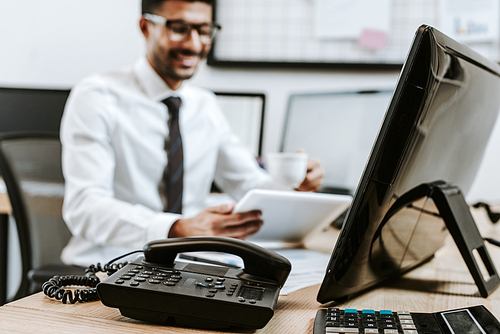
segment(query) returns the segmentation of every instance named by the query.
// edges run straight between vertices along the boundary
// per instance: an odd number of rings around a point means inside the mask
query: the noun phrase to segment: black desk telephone
[[[191,327],[214,328],[221,328],[233,326],[251,328],[263,328],[272,317],[280,290],[287,278],[291,269],[291,264],[287,259],[273,252],[251,243],[235,239],[222,237],[193,237],[162,240],[149,243],[143,248],[144,256],[129,263],[97,285],[97,292],[103,304],[110,307],[119,308],[122,315],[135,319],[162,324],[172,320],[178,325]],[[174,261],[179,252],[212,251],[229,253],[242,257],[244,264],[244,269]]]

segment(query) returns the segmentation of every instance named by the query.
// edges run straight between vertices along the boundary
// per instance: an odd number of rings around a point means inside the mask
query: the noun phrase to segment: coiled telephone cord
[[[100,283],[100,279],[96,275],[97,272],[106,272],[108,276],[112,274],[125,266],[128,262],[114,264],[114,262],[119,259],[137,252],[142,252],[142,250],[128,253],[112,260],[102,267],[100,263],[88,267],[85,271],[85,275],[72,275],[60,276],[56,275],[43,284],[42,287],[44,294],[50,298],[54,298],[61,301],[65,304],[68,302],[72,304],[86,302],[96,301],[100,300],[96,287]],[[86,286],[86,289],[77,289],[73,290],[69,289],[64,289],[65,286]]]

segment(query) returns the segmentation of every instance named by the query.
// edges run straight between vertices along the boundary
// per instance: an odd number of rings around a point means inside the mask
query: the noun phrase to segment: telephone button
[[[247,300],[243,297],[238,297],[238,301],[240,302],[244,302]]]
[[[158,271],[166,273],[173,275],[178,275],[182,272],[180,272],[176,270],[172,270],[160,268],[151,268],[151,270],[156,271]]]
[[[216,295],[213,293],[208,293],[204,296],[212,298]]]
[[[170,286],[175,286],[176,284],[176,283],[168,281],[163,283],[165,284],[163,285]]]
[[[219,291],[216,289],[212,289],[214,288],[207,290],[211,293],[216,293]]]
[[[139,277],[142,278],[148,278],[151,276],[148,274],[140,274]]]
[[[205,280],[207,282],[212,282],[213,280],[214,279],[210,277],[206,277]]]
[[[129,280],[133,277],[129,275],[123,275],[119,277],[122,279],[125,280]]]
[[[251,304],[255,304],[256,302],[256,300],[254,299],[250,299],[249,302]]]
[[[205,283],[201,282],[196,281],[198,282],[195,282],[195,286],[206,287],[207,287],[209,286]]]
[[[150,284],[160,284],[161,282],[161,281],[156,279],[152,279],[148,281]]]
[[[220,282],[224,282],[225,280],[225,278],[220,277],[216,279],[218,280],[216,281]]]
[[[217,284],[213,287],[216,289],[223,290],[225,289],[225,285],[219,284]]]
[[[131,281],[129,285],[132,286],[138,286],[140,283],[136,281],[132,281],[132,283]]]
[[[136,281],[139,282],[145,282],[146,280],[147,279],[140,277],[138,277],[133,279]]]
[[[153,272],[151,271],[144,271],[144,274],[149,275],[153,275]]]
[[[119,279],[114,282],[117,284],[123,284],[124,282],[124,280],[120,279]]]

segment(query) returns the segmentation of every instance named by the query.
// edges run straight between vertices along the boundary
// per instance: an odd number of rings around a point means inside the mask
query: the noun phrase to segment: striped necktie
[[[169,139],[166,143],[165,147],[167,152],[168,162],[166,170],[164,174],[165,188],[165,193],[167,201],[165,212],[182,213],[183,174],[183,149],[181,136],[179,128],[179,110],[182,100],[178,97],[170,97],[162,101],[168,108],[169,112]]]

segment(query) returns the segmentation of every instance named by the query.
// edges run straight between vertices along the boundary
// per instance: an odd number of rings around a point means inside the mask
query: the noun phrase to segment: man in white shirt
[[[271,177],[259,167],[255,159],[235,137],[217,105],[215,95],[209,91],[189,85],[185,80],[192,77],[200,60],[206,57],[218,28],[212,21],[212,1],[168,0],[143,0],[140,28],[146,40],[147,54],[130,67],[116,72],[92,76],[75,86],[68,100],[61,125],[61,139],[63,146],[63,170],[66,182],[63,216],[73,236],[61,255],[64,262],[84,266],[99,262],[103,263],[131,250],[140,249],[149,241],[163,238],[202,235],[226,236],[243,239],[259,230],[262,223],[259,211],[232,214],[233,204],[206,208],[205,204],[213,180],[223,190],[238,200],[251,188],[273,188]],[[170,96],[180,97],[182,102],[178,116],[183,148],[183,177],[182,214],[163,212],[167,201],[162,194],[164,171],[168,162],[164,141],[169,138],[169,112],[163,101]],[[316,190],[321,184],[323,171],[318,161],[311,159],[308,165],[308,174],[298,190],[307,191]]]

